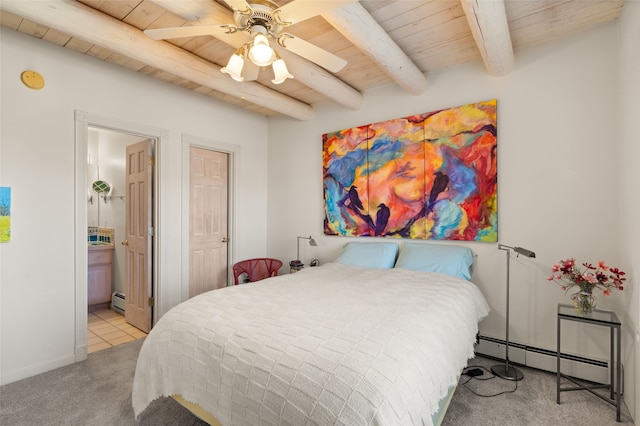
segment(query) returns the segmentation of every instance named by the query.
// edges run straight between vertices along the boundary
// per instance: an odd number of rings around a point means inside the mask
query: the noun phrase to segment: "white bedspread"
[[[133,407],[137,417],[155,398],[177,394],[198,404],[225,425],[289,424],[348,425],[432,425],[431,414],[437,410],[439,400],[457,380],[468,359],[472,357],[478,322],[488,314],[488,304],[478,288],[470,282],[440,274],[394,269],[366,269],[333,263],[254,283],[211,291],[193,298],[173,308],[155,326],[144,343],[139,356],[133,387]]]

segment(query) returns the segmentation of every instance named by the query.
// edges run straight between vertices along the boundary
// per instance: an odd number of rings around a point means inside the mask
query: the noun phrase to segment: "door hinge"
[[[148,164],[151,166],[154,166],[155,164],[155,156],[150,156],[148,160]]]
[[[153,238],[154,234],[154,227],[149,227],[148,230],[148,236],[152,236]]]
[[[149,306],[152,307],[154,306],[155,300],[154,302],[154,297],[149,297],[148,302]]]

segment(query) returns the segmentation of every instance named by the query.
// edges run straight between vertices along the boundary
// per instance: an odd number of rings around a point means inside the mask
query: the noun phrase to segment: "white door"
[[[148,333],[151,329],[153,300],[152,287],[152,217],[153,211],[152,207],[153,187],[152,183],[153,163],[153,158],[152,154],[153,144],[151,140],[145,140],[126,147],[126,234],[125,239],[122,243],[125,247],[126,289],[125,294],[125,318],[127,322],[143,331]]]
[[[228,168],[229,154],[196,147],[190,147],[189,154],[189,298],[209,290],[221,288],[227,286],[228,268],[227,222],[228,200]]]

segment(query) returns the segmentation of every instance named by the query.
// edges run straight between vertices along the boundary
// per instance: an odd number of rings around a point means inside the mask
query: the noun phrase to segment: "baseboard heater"
[[[113,292],[112,294],[111,305],[111,309],[122,314],[126,313],[125,312],[125,297],[124,293],[118,292]]]
[[[588,358],[564,353],[560,353],[562,370],[567,375],[598,383],[608,384],[610,376],[609,369],[609,361]],[[517,365],[521,365],[546,371],[556,373],[557,367],[556,351],[516,343],[509,341],[509,360]],[[475,349],[476,354],[504,361],[506,344],[505,340],[479,335],[477,340],[478,342]]]

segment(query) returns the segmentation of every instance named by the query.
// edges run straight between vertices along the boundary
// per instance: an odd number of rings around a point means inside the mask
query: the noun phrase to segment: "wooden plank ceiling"
[[[233,22],[231,8],[222,0],[55,0],[3,0],[0,5],[3,26],[202,94],[268,116],[282,114],[303,120],[312,117],[314,103],[335,102],[338,108],[359,109],[363,91],[394,82],[410,93],[419,94],[429,89],[428,72],[481,60],[490,75],[504,75],[510,71],[520,49],[559,38],[617,19],[625,0],[362,0],[289,26],[286,31],[349,61],[346,67],[334,74],[290,52],[281,53],[294,77],[279,85],[272,84],[273,75],[271,69],[262,69],[256,82],[236,82],[218,70],[225,66],[235,47],[208,35],[160,41],[150,39],[141,31],[148,29]],[[290,2],[275,0],[281,6]]]

